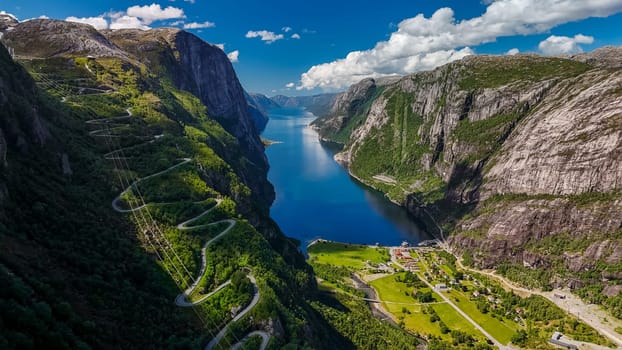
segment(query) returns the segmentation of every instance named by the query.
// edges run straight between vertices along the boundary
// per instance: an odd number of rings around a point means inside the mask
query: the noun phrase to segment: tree
[[[519,329],[511,338],[511,342],[515,345],[522,347],[526,346],[527,341],[528,339],[528,335],[526,331],[522,329]]]

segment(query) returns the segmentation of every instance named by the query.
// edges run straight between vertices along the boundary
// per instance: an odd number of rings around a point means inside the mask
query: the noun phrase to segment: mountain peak
[[[47,19],[35,19],[23,22],[12,22],[6,18],[12,18],[6,15],[0,18],[0,23],[12,23],[12,30],[4,32],[3,41],[6,45],[14,48],[17,54],[24,57],[42,58],[71,55],[89,55],[97,57],[111,56],[120,57],[127,56],[114,45],[103,35],[90,25],[86,24]]]

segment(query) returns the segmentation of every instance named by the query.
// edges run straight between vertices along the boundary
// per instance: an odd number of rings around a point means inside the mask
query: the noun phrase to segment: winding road
[[[220,233],[205,243],[201,250],[201,265],[199,273],[190,286],[175,298],[175,305],[182,307],[193,307],[202,303],[232,283],[230,279],[217,287],[212,291],[196,300],[189,300],[189,296],[195,291],[205,273],[207,264],[207,248],[212,244],[229,233],[236,223],[234,219],[227,219],[200,225],[192,226],[192,224],[208,214],[222,203],[222,199],[218,198],[215,205],[198,215],[177,225],[177,229],[184,231],[194,230],[226,223],[229,224]],[[170,172],[193,161],[189,158],[183,158],[180,162],[166,169],[138,179],[133,182],[114,199],[111,204],[114,210],[120,213],[129,213],[147,209],[147,204],[143,201],[141,205],[132,207],[128,210],[120,206],[121,196],[135,188],[141,182]],[[219,343],[226,334],[231,324],[238,321],[254,308],[260,299],[260,292],[252,272],[247,275],[254,289],[253,297],[250,303],[220,330],[218,334],[206,345],[205,350],[211,350]],[[100,137],[117,138],[121,136],[110,133],[113,129],[124,128],[124,124],[118,122],[132,117],[132,113],[128,107],[127,115],[113,118],[104,118],[89,120],[87,124],[103,126],[102,128],[88,133],[94,137]],[[237,349],[252,336],[259,335],[263,339],[259,350],[264,350],[268,344],[271,335],[264,331],[253,331],[245,336],[242,340],[232,346],[232,349]],[[125,159],[117,155],[124,150],[135,148],[157,141],[163,135],[157,135],[151,140],[141,144],[114,150],[104,155],[105,159],[112,160]]]

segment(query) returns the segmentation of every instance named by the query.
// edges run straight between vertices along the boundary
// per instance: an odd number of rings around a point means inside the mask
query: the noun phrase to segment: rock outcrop
[[[42,19],[34,19],[27,21],[12,24],[12,30],[5,31],[2,40],[8,46],[14,49],[18,55],[28,58],[40,58],[57,57],[69,55],[88,55],[96,57],[106,57],[111,56],[125,58],[124,52],[108,41],[103,35],[90,25],[56,20]]]

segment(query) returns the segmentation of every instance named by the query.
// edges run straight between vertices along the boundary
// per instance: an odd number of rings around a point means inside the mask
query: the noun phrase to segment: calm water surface
[[[271,209],[271,215],[286,234],[303,241],[303,250],[307,243],[317,238],[354,243],[368,244],[397,245],[406,240],[413,244],[429,238],[417,225],[404,209],[388,201],[383,195],[360,184],[332,159],[336,149],[318,141],[317,133],[307,126],[315,116],[298,109],[280,109],[270,112],[270,121],[262,136],[282,143],[269,146],[266,151],[271,167],[268,177],[275,187],[276,199]]]

